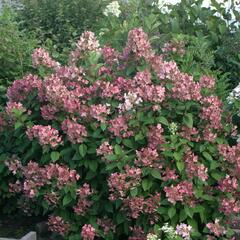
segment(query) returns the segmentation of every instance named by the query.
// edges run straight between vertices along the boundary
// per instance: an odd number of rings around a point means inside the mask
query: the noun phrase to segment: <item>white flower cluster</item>
[[[178,127],[177,123],[173,122],[169,125],[169,130],[173,136],[174,135],[175,135],[178,129]]]
[[[136,93],[129,92],[129,93],[125,94],[127,93],[124,94],[124,99],[125,99],[124,103],[119,105],[119,109],[122,111],[127,111],[131,110],[134,106],[135,105],[139,105],[142,101],[142,100]]]
[[[231,104],[236,100],[240,100],[240,84],[235,88],[234,88],[232,92],[230,94],[227,99],[228,103]]]
[[[161,230],[166,234],[169,239],[176,239],[178,236],[174,228],[173,227],[168,225],[168,223],[165,223],[160,230]]]
[[[236,17],[234,16],[233,9],[233,3],[234,5],[235,11],[239,12],[240,10],[240,4],[239,0],[217,0],[217,3],[221,4],[221,6],[225,8],[226,13],[231,14],[231,19],[229,22],[223,18],[221,14],[218,12],[217,11],[214,15],[221,18],[226,21],[227,24],[230,24],[235,21],[235,26],[238,27],[239,25],[239,21],[236,21]],[[170,5],[175,5],[181,2],[181,0],[155,0],[152,4],[152,6],[156,6],[161,12],[166,14],[171,12],[171,10],[169,8]],[[211,4],[211,0],[203,0],[202,4],[201,6],[206,8],[215,9],[215,7]]]
[[[121,13],[120,6],[118,2],[119,1],[114,1],[112,2],[106,6],[106,8],[103,13],[106,16],[112,15],[118,17],[119,17],[119,16]]]
[[[168,7],[168,5],[166,5],[165,1],[161,0],[157,1],[154,1],[152,4],[152,6],[156,6],[161,12],[167,14],[165,13],[170,13],[170,11]]]
[[[147,240],[160,240],[162,239],[159,239],[157,235],[155,234],[149,233],[147,236]]]

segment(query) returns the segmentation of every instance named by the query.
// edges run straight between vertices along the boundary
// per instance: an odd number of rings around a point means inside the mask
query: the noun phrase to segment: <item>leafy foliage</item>
[[[69,47],[84,30],[89,29],[97,29],[99,20],[103,17],[102,10],[108,1],[92,0],[87,1],[83,0],[58,0],[54,1],[42,0],[35,1],[29,0],[19,0],[23,5],[22,10],[18,11],[18,19],[21,23],[21,28],[28,31],[33,32],[37,35],[38,39],[43,43],[50,38],[59,51],[65,47]]]

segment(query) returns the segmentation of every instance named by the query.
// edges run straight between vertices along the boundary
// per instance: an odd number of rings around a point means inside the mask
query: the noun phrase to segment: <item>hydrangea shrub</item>
[[[129,31],[126,47],[120,52],[108,46],[101,47],[93,32],[84,32],[69,57],[69,65],[63,66],[52,58],[43,48],[36,49],[33,55],[33,64],[37,69],[38,74],[34,75],[30,74],[20,80],[16,80],[8,90],[7,96],[9,100],[5,109],[0,116],[0,124],[2,145],[0,159],[2,164],[0,170],[1,178],[9,183],[3,189],[5,198],[13,196],[18,199],[18,207],[27,214],[42,214],[49,215],[48,222],[49,229],[70,240],[117,239],[142,240],[159,235],[166,240],[169,233],[164,223],[168,222],[176,231],[172,234],[180,239],[209,239],[230,239],[232,235],[231,225],[240,212],[239,187],[240,157],[240,145],[228,145],[232,135],[236,134],[235,128],[231,122],[231,113],[225,110],[224,105],[215,93],[215,82],[212,76],[202,75],[198,80],[187,73],[181,72],[175,61],[164,59],[169,46],[165,46],[165,52],[161,55],[155,53],[145,32],[140,27]]]

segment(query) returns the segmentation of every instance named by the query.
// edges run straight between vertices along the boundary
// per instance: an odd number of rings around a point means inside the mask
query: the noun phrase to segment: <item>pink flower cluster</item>
[[[226,234],[226,231],[225,226],[224,228],[221,224],[220,226],[219,219],[215,219],[215,222],[213,223],[207,223],[206,226],[210,231],[212,233],[217,237],[220,237]]]
[[[48,226],[50,231],[55,232],[63,236],[67,234],[69,232],[70,228],[70,227],[69,223],[65,222],[64,221],[61,217],[57,216],[50,216],[48,220]]]
[[[71,93],[64,84],[62,79],[57,75],[55,74],[56,75],[51,75],[46,78],[44,82],[44,84],[45,98],[53,105],[54,105],[59,108],[63,106],[64,104],[64,100],[71,98],[69,99],[73,98],[72,97]]]
[[[127,45],[125,49],[125,52],[130,50],[135,54],[137,58],[143,58],[148,59],[152,57],[153,55],[154,54],[149,41],[148,38],[147,34],[144,32],[142,28],[135,28],[128,33],[128,40]]]
[[[206,181],[208,179],[207,170],[208,170],[203,164],[199,164],[198,161],[198,156],[194,155],[195,154],[190,151],[192,150],[188,150],[185,155],[184,160],[186,164],[186,171],[189,178],[193,178],[195,176],[199,178],[203,181]]]
[[[103,123],[106,122],[106,118],[110,113],[110,109],[105,105],[99,104],[97,105],[91,105],[90,109],[90,113],[92,117]]]
[[[173,79],[173,85],[172,92],[173,92],[172,96],[177,99],[184,100],[192,100],[199,101],[201,98],[201,87],[199,83],[195,82],[194,83],[193,77],[188,75],[189,74],[184,74],[179,72]]]
[[[80,38],[76,45],[76,49],[70,53],[70,64],[73,66],[75,66],[79,58],[81,58],[86,52],[93,51],[99,51],[99,43],[97,39],[96,38],[94,33],[89,31],[85,31],[80,37]]]
[[[136,151],[137,159],[136,161],[135,159],[135,163],[137,166],[141,166],[155,168],[162,168],[162,165],[158,162],[160,162],[160,158],[158,153],[156,149],[148,148],[142,148],[142,149],[138,151],[138,150]]]
[[[32,55],[32,62],[34,67],[39,67],[37,66],[42,65],[51,68],[56,68],[60,66],[60,63],[57,62],[50,57],[48,52],[42,48],[36,48]]]
[[[84,215],[88,209],[92,204],[92,202],[88,200],[88,197],[92,195],[93,194],[93,190],[92,192],[88,183],[87,185],[86,182],[82,187],[77,190],[78,200],[77,204],[74,208],[74,212],[78,215]]]
[[[6,110],[6,112],[10,117],[14,116],[14,110],[16,110],[22,112],[22,113],[26,111],[26,108],[19,102],[8,102],[7,105]]]
[[[171,170],[168,166],[163,173],[163,176],[161,177],[163,181],[176,180],[180,177],[176,174],[176,170],[175,169]]]
[[[214,142],[216,140],[217,136],[216,132],[215,134],[212,128],[211,130],[211,125],[206,125],[203,132],[203,138],[205,141]]]
[[[37,76],[30,74],[26,76],[23,79],[14,81],[12,85],[8,88],[7,95],[8,99],[13,102],[20,102],[27,98],[27,96],[35,90],[35,89],[39,91],[38,92],[39,96],[42,92],[41,93],[42,86],[42,82]]]
[[[20,193],[22,190],[22,185],[20,181],[18,180],[14,183],[9,183],[9,187],[8,185],[9,189],[9,192],[12,193]]]
[[[198,134],[199,134],[199,130],[198,132],[197,128],[193,127],[194,128],[189,128],[186,126],[182,126],[180,134],[183,138],[185,138],[190,141],[197,142],[199,142],[200,138]]]
[[[18,171],[22,170],[22,164],[20,160],[17,156],[13,155],[13,156],[5,161],[5,165],[8,167],[9,171],[13,173],[15,175],[16,175]]]
[[[134,226],[131,230],[132,230],[132,236],[127,239],[129,240],[146,240],[146,236],[147,237],[142,228],[138,226]]]
[[[82,227],[81,236],[83,240],[94,240],[94,239],[96,235],[96,230],[93,226],[89,224],[86,224]]]
[[[31,198],[35,198],[40,188],[46,185],[53,185],[59,189],[66,185],[75,183],[80,177],[75,170],[71,170],[67,167],[56,164],[45,165],[44,167],[41,167],[35,162],[30,161],[25,167],[21,165],[18,160],[13,160],[9,159],[6,164],[11,172],[15,174],[19,172],[23,177],[23,182],[21,186],[21,191],[23,191],[26,197]],[[12,192],[19,192],[20,186],[18,180],[15,185],[11,185]],[[15,186],[16,187],[16,191],[12,188]]]
[[[114,234],[116,231],[116,226],[114,225],[112,220],[108,218],[104,217],[105,218],[97,219],[97,224],[102,228],[105,235],[108,235],[111,230]]]
[[[148,198],[144,199],[144,197],[143,196],[135,197],[129,197],[123,200],[124,206],[124,208],[128,210],[128,214],[131,218],[136,219],[142,214],[146,214],[150,219],[150,223],[153,224],[155,219],[156,220],[158,219],[154,218],[156,219],[153,218],[158,216],[154,216],[157,211],[157,209],[160,205],[160,193],[156,193],[156,194],[151,196]]]
[[[51,120],[55,119],[55,115],[58,111],[56,107],[52,105],[45,105],[41,107],[41,115],[43,119],[47,120]]]
[[[232,146],[232,147],[229,146],[224,144],[218,145],[218,149],[220,154],[225,158],[223,159],[230,163],[234,165],[234,167],[233,171],[236,176],[239,176],[240,170],[240,144],[239,142],[236,146]]]
[[[222,102],[215,96],[210,96],[208,97],[204,97],[201,101],[203,105],[202,111],[200,115],[200,116],[202,119],[207,121],[210,128],[217,129],[221,129],[222,125],[221,123],[222,113]]]
[[[84,138],[88,136],[85,126],[82,125],[73,120],[67,119],[62,122],[62,130],[67,134],[69,141],[76,144],[77,143],[82,143]]]
[[[168,199],[168,201],[174,204],[178,201],[184,202],[183,201],[187,198],[189,198],[193,196],[193,184],[189,182],[185,181],[183,181],[176,185],[176,186],[164,187],[164,190]]]
[[[102,52],[104,60],[107,64],[112,65],[118,62],[118,56],[119,58],[118,54],[119,55],[116,51],[116,50],[108,46],[104,46],[102,49]]]
[[[150,126],[147,137],[148,137],[148,145],[150,148],[155,149],[159,146],[165,142],[163,135],[164,129],[163,129],[161,124],[157,124],[156,126]]]
[[[222,200],[220,204],[220,211],[221,211],[227,216],[231,215],[232,214],[236,214],[240,213],[240,202],[234,198],[230,198],[230,199],[225,198],[223,199]]]
[[[26,133],[29,139],[32,140],[34,139],[32,138],[37,138],[39,142],[40,145],[45,146],[49,145],[53,148],[55,148],[63,143],[62,140],[61,136],[59,136],[59,131],[49,126],[36,125],[32,127],[27,129]]]
[[[137,168],[132,168],[126,167],[126,172],[124,173],[112,173],[109,178],[108,181],[109,190],[111,193],[109,197],[110,200],[113,201],[119,198],[120,199],[124,198],[126,196],[126,192],[132,188],[137,186],[140,182],[141,178],[141,173],[142,175],[141,169]]]
[[[123,116],[118,116],[118,117],[109,121],[110,126],[109,126],[108,130],[112,133],[117,137],[121,137],[125,138],[129,137],[133,135],[133,132],[131,131],[129,131],[129,127],[127,123],[126,118]]]
[[[106,141],[102,143],[96,151],[97,153],[97,155],[102,156],[102,159],[105,160],[106,158],[106,156],[113,154],[113,147],[108,143],[110,142]]]
[[[220,181],[219,180],[219,184],[218,188],[223,192],[227,192],[232,193],[236,192],[236,191],[238,188],[238,182],[237,178],[233,177],[230,177],[228,174],[225,178]]]
[[[214,78],[213,78],[209,76],[204,75],[202,76],[201,77],[199,81],[199,83],[202,88],[206,88],[213,89],[215,86],[215,82]]]
[[[146,101],[154,102],[157,103],[161,103],[165,98],[165,88],[160,85],[153,85],[151,82],[151,73],[147,70],[143,71],[145,72],[137,72],[136,76],[134,77],[132,85],[133,85],[133,89],[132,91],[137,93],[138,96]]]

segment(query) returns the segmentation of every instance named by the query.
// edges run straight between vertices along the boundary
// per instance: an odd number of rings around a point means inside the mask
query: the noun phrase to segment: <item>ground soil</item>
[[[42,221],[42,219],[38,217],[29,217],[17,215],[18,216],[6,216],[2,215],[1,217],[0,215],[0,237],[13,238],[20,238],[24,236],[26,234],[31,231],[35,231],[36,229],[36,224]]]

